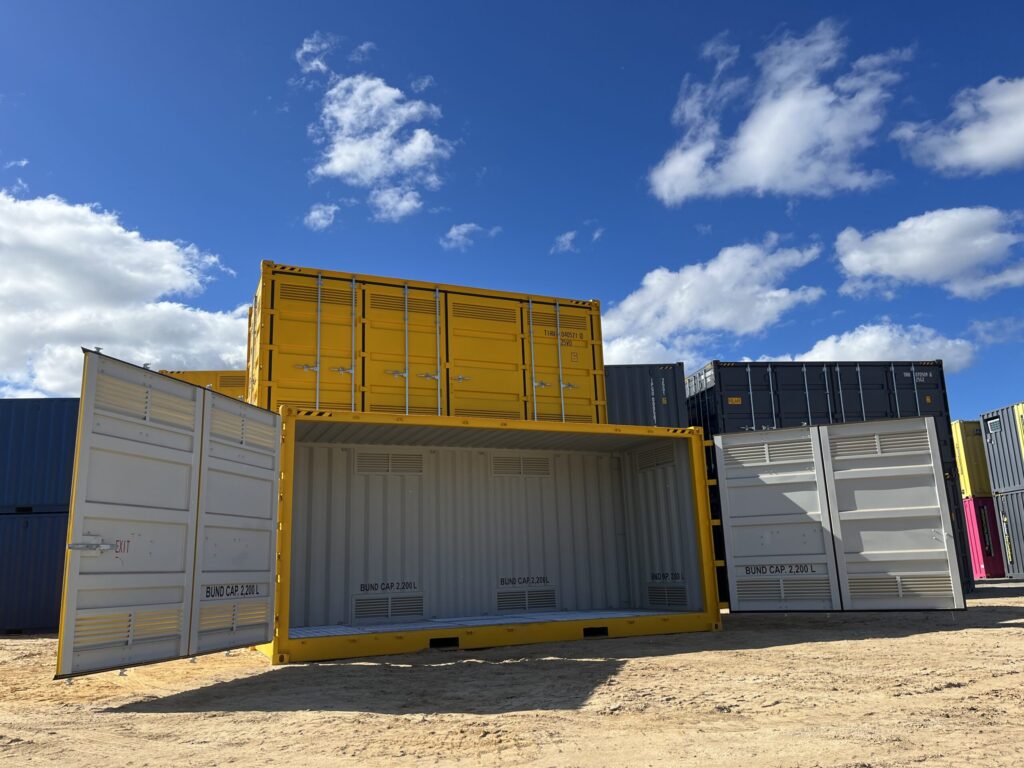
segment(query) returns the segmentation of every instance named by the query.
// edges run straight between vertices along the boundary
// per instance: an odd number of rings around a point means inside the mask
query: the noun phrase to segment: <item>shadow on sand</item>
[[[145,713],[272,711],[343,711],[400,714],[455,713],[490,714],[530,710],[577,709],[629,659],[720,650],[753,650],[816,642],[895,638],[968,629],[998,629],[1024,621],[1024,608],[989,601],[1024,596],[1024,585],[1003,584],[980,587],[971,598],[968,611],[867,613],[739,614],[725,615],[723,632],[617,639],[607,639],[470,651],[434,651],[406,655],[286,666],[248,677],[171,695],[125,704],[109,711]]]

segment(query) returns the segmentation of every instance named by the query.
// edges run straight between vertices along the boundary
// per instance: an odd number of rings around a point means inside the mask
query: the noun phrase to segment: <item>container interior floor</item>
[[[495,626],[514,624],[543,623],[561,621],[599,621],[674,614],[678,611],[640,610],[586,610],[582,611],[570,611],[522,613],[493,616],[451,618],[359,625],[332,625],[290,628],[289,639],[304,639],[320,637],[345,636],[445,629],[458,629],[470,627]]]

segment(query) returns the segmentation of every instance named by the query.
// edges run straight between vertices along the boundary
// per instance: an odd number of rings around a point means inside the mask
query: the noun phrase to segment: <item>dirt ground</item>
[[[509,765],[892,766],[1020,766],[1024,761],[1024,585],[1003,583],[980,588],[966,612],[821,615],[727,615],[724,632],[635,639],[604,639],[473,652],[440,651],[404,656],[273,668],[255,651],[241,651],[77,679],[72,685],[52,681],[56,646],[54,637],[0,637],[0,763],[6,765],[123,766],[290,765]]]

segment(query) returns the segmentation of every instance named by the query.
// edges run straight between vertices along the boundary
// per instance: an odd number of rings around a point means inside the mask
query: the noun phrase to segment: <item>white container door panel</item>
[[[715,437],[725,537],[731,611],[839,610],[841,606],[819,441],[815,427],[721,435]]]
[[[848,610],[923,609],[964,608],[964,603],[959,580],[938,444],[933,417],[822,426],[820,431],[843,603]]]
[[[273,574],[273,536],[268,557],[263,557],[266,541],[251,544],[261,557],[250,557],[243,571],[229,563],[238,543],[276,529],[278,416],[154,372],[86,351],[59,643],[57,677],[62,677],[188,656],[226,646],[224,636],[204,646],[193,613],[199,613],[200,587],[220,567],[231,584],[270,584]],[[274,434],[268,451],[266,434],[260,447],[241,444],[234,451],[258,455],[256,468],[234,458],[219,438],[205,433],[223,401]],[[259,516],[230,516],[231,521],[242,521],[217,552],[203,547],[197,581],[197,530],[204,541],[222,517],[228,498],[236,498],[247,509],[259,509]],[[233,633],[237,646],[269,640],[272,627],[272,604],[259,638],[255,631]],[[233,479],[215,477],[219,466],[234,467]],[[244,478],[255,475],[259,477],[259,488]],[[236,609],[232,607],[232,629],[237,629]],[[228,567],[218,565],[225,554]]]

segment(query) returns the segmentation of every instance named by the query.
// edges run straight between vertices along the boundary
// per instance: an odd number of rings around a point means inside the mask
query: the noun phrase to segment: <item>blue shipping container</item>
[[[53,631],[58,627],[67,535],[68,513],[0,514],[0,632],[23,631]]]
[[[0,513],[49,512],[66,512],[69,508],[79,405],[78,398],[56,398],[52,399],[0,399]]]

